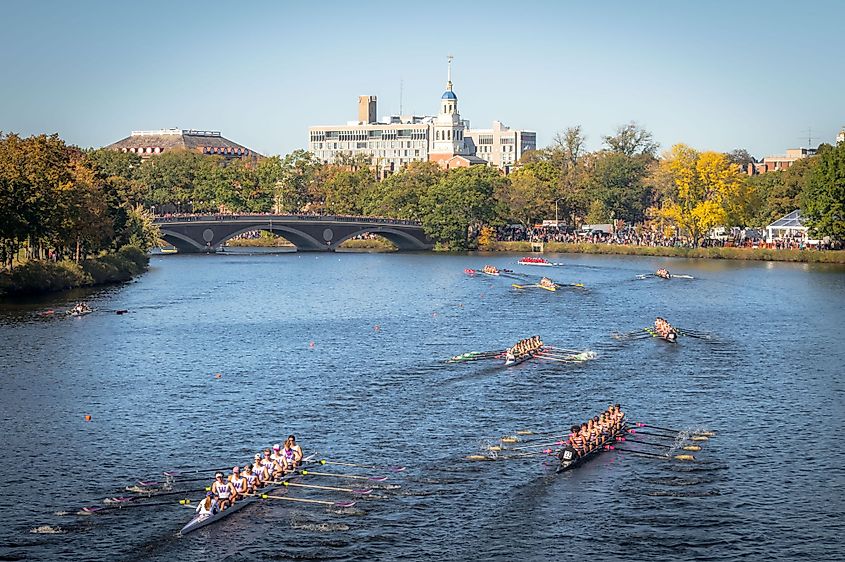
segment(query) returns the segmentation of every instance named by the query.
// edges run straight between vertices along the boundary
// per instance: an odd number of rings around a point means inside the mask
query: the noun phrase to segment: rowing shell
[[[534,351],[530,351],[517,357],[512,358],[506,358],[505,366],[512,366],[517,365],[530,359],[534,357]]]
[[[254,503],[260,499],[258,496],[248,496],[238,501],[233,505],[226,509],[213,514],[196,514],[181,530],[179,534],[183,536],[189,533],[216,522]],[[283,483],[299,475],[295,472],[285,476],[275,484],[261,489],[261,494],[266,494],[283,485]],[[317,453],[302,459],[303,464],[307,461],[312,460],[316,457]]]
[[[677,334],[674,330],[670,332],[666,338],[651,328],[645,328],[645,331],[654,337],[661,339],[670,343],[677,343]]]
[[[556,267],[563,266],[563,263],[549,262],[548,261],[542,262],[530,262],[519,260],[518,265],[535,266]]]
[[[560,463],[555,472],[558,473],[576,468],[594,458],[604,451],[606,445],[611,445],[616,442],[619,436],[624,434],[627,430],[624,426],[621,431],[611,436],[607,443],[595,449],[580,457],[568,446],[561,450]]]

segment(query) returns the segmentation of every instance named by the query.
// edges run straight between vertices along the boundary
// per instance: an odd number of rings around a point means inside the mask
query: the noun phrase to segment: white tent
[[[771,242],[776,239],[807,239],[808,227],[804,226],[801,217],[800,210],[796,210],[775,221],[766,227],[767,235],[767,241]]]

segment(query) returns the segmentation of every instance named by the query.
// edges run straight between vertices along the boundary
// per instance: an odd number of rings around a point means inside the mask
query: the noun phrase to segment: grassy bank
[[[227,247],[294,247],[291,243],[284,238],[263,232],[259,238],[251,239],[240,239],[227,241]],[[397,247],[389,241],[383,238],[374,238],[372,239],[351,239],[344,242],[339,247],[343,249],[360,249],[386,251],[396,251]]]
[[[78,264],[72,261],[61,261],[57,262],[36,260],[29,261],[15,268],[11,272],[5,271],[0,274],[0,296],[19,294],[34,294],[127,281],[146,270],[149,260],[146,253],[134,246],[126,246],[114,253],[108,254],[92,259],[85,260]]]
[[[544,252],[651,256],[693,258],[747,260],[845,264],[845,251],[793,250],[784,250],[756,248],[685,248],[615,245],[611,244],[575,243],[559,243],[551,242],[544,245]],[[490,251],[531,252],[531,242],[496,242],[483,249]]]

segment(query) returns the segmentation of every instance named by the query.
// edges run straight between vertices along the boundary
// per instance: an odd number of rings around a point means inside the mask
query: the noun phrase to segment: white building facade
[[[449,57],[446,91],[441,95],[439,112],[433,116],[393,116],[375,123],[376,96],[359,96],[359,121],[340,126],[313,126],[309,128],[308,150],[324,163],[332,163],[343,157],[365,155],[381,176],[400,170],[402,166],[415,161],[434,161],[447,168],[456,165],[486,164],[496,166],[505,171],[515,164],[525,151],[536,149],[536,133],[531,131],[512,130],[495,121],[491,130],[472,131],[468,121],[461,119],[451,79],[451,57]]]
[[[536,132],[510,129],[498,121],[494,121],[491,129],[471,129],[466,132],[466,137],[474,146],[474,154],[490,164],[508,172],[522,157],[527,151],[536,150]]]

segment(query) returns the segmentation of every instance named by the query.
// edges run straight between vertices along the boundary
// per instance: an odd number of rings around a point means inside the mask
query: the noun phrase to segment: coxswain
[[[199,502],[196,509],[196,513],[201,516],[208,516],[216,514],[219,510],[218,503],[214,496],[215,496],[214,492],[208,491],[205,498]]]
[[[228,478],[233,494],[232,493],[231,503],[233,504],[240,499],[240,497],[247,493],[248,487],[248,482],[240,473],[240,466],[233,466],[232,473]]]
[[[288,440],[290,443],[290,448],[294,453],[294,466],[297,467],[301,464],[303,457],[303,452],[300,446],[296,442],[296,437],[292,434],[288,436]]]
[[[211,491],[215,494],[220,511],[224,510],[231,505],[231,498],[233,494],[233,491],[229,482],[225,480],[223,473],[219,472],[215,474],[215,480],[211,487]]]

